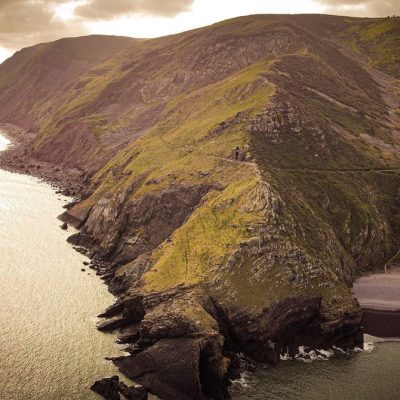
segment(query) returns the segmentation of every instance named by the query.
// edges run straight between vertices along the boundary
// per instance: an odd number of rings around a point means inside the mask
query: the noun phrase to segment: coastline
[[[0,135],[8,140],[4,144],[4,148],[0,148],[0,169],[9,172],[33,177],[44,183],[49,184],[56,193],[65,196],[73,197],[73,201],[68,203],[63,207],[68,209],[76,203],[82,196],[83,186],[81,182],[82,172],[77,170],[64,170],[54,165],[36,160],[32,157],[29,147],[29,142],[34,139],[34,135],[27,133],[21,128],[14,125],[0,123]],[[150,394],[142,387],[132,386],[128,386],[123,382],[119,380],[118,375],[111,378],[107,378],[101,379],[93,383],[90,388],[95,393],[106,396],[116,390],[125,395],[125,398],[129,400],[157,400],[158,398]],[[84,261],[84,265],[95,271],[97,277],[103,280],[107,287],[107,291],[115,296],[107,283],[107,275],[111,267],[109,263],[92,258],[93,254],[87,248],[77,245],[72,248],[79,253],[89,258],[89,262]],[[110,333],[110,329],[102,329],[103,318],[107,316],[107,311],[92,317],[99,319],[96,329],[102,333],[106,332]],[[116,345],[123,345],[125,342],[115,333],[113,328],[113,340]],[[117,360],[123,356],[123,352],[116,357],[106,357],[107,362]],[[132,381],[128,377],[124,375],[127,383],[132,384]],[[67,242],[72,243],[74,241],[69,239],[77,234],[68,237]],[[61,228],[67,231],[68,227],[65,224]],[[62,214],[57,218],[61,219]],[[84,267],[81,271],[85,271]]]
[[[77,200],[84,196],[84,172],[80,171],[64,170],[60,167],[56,166],[36,160],[32,157],[29,142],[34,139],[34,135],[30,134],[25,138],[25,132],[20,128],[9,125],[0,124],[0,129],[4,130],[7,137],[13,140],[13,145],[0,155],[0,167],[10,171],[34,176],[50,184],[61,193],[66,194],[73,195]],[[107,286],[109,291],[119,297],[120,299],[117,303],[109,307],[100,317],[104,318],[103,322],[98,326],[99,330],[107,332],[111,331],[115,333],[118,343],[126,344],[128,346],[127,350],[133,354],[138,350],[133,343],[136,341],[139,333],[139,324],[137,324],[136,329],[130,329],[130,325],[132,321],[126,319],[121,313],[124,308],[121,298],[111,284],[112,279],[114,275],[115,265],[97,256],[95,244],[90,242],[90,238],[85,235],[80,233],[71,236],[68,241],[74,245],[75,250],[88,256],[91,260],[88,267],[96,271],[96,273],[104,282]],[[113,360],[119,366],[122,373],[126,372],[123,360],[124,356]],[[65,217],[60,216],[64,222]],[[111,385],[116,384],[112,380]],[[387,314],[382,314],[383,318]],[[128,325],[128,330],[124,328]],[[371,329],[367,329],[373,334]],[[110,382],[108,379],[103,381]],[[68,185],[72,185],[70,189]]]
[[[26,397],[27,392],[31,398],[60,398],[87,399],[97,398],[89,389],[94,380],[108,374],[115,374],[118,370],[104,357],[121,355],[122,349],[112,336],[102,334],[96,330],[96,315],[115,299],[94,275],[84,267],[88,260],[75,251],[67,243],[65,238],[73,232],[60,230],[57,216],[71,199],[57,194],[53,187],[35,177],[1,169],[1,199],[0,203],[2,227],[2,290],[3,322],[1,340],[4,352],[2,373],[1,398],[16,399]],[[0,151],[12,146],[10,134],[0,136]],[[18,374],[32,368],[22,385]]]
[[[76,168],[67,168],[63,166],[54,165],[46,162],[40,161],[33,157],[32,152],[31,144],[37,135],[13,124],[5,123],[0,123],[0,130],[5,137],[11,141],[7,149],[0,152],[0,168],[7,171],[33,176],[49,184],[59,193],[76,199],[80,199],[84,193],[86,187],[85,182],[84,171]]]

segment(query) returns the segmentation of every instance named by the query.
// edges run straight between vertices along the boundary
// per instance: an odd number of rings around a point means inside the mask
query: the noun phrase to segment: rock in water
[[[90,389],[97,393],[103,397],[107,400],[121,400],[121,393],[126,400],[148,400],[148,395],[147,391],[144,387],[138,386],[133,386],[129,387],[124,383],[119,381],[119,376],[114,376],[110,378],[104,378],[95,382]]]
[[[119,385],[118,387],[119,380],[118,376],[114,376],[110,378],[104,378],[95,382],[91,387],[91,390],[97,393],[103,397],[107,400],[120,400],[121,398],[119,392]]]
[[[119,385],[119,389],[121,394],[128,400],[146,400],[148,399],[148,395],[147,391],[144,387],[140,386],[134,387],[136,386],[133,386],[129,387],[122,382],[120,382]]]

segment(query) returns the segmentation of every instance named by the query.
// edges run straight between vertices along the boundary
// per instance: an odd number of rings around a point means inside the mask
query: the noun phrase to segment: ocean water
[[[322,357],[308,357],[300,356],[299,359],[283,361],[276,367],[259,368],[254,374],[246,373],[239,380],[234,382],[232,390],[234,400],[250,399],[255,400],[400,400],[400,342],[373,343],[367,342],[363,351],[353,352],[346,354],[326,354]]]
[[[115,342],[115,336],[101,333],[96,330],[96,316],[115,300],[99,278],[82,264],[86,258],[73,250],[65,240],[73,231],[65,232],[59,228],[60,223],[56,217],[63,211],[62,206],[68,199],[55,194],[52,188],[31,177],[0,171],[0,400],[62,400],[87,400],[99,398],[88,389],[95,379],[117,374],[116,367],[104,357],[121,355],[121,349]],[[9,141],[0,135],[0,150],[5,148]]]

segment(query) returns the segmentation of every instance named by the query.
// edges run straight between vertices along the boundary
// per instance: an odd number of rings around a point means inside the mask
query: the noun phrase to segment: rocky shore
[[[12,124],[0,123],[0,131],[7,137],[11,138],[12,144],[6,151],[0,152],[0,168],[13,172],[29,175],[40,179],[54,187],[57,191],[63,195],[80,199],[85,192],[86,185],[84,171],[74,168],[69,168],[62,165],[57,165],[42,161],[33,156],[32,151],[32,144],[36,136],[36,133],[28,132],[22,128]]]
[[[101,315],[104,320],[98,327],[101,331],[117,333],[119,342],[127,345],[126,351],[130,354],[113,360],[121,372],[153,394],[165,400],[221,400],[229,398],[230,380],[236,378],[247,369],[252,370],[257,363],[276,364],[282,352],[294,355],[300,345],[311,348],[327,348],[333,345],[345,348],[362,346],[361,316],[357,306],[348,309],[345,313],[338,307],[325,308],[321,297],[304,295],[290,296],[263,309],[246,309],[222,303],[214,293],[213,282],[208,289],[190,285],[180,285],[170,290],[161,290],[148,293],[142,291],[138,283],[151,264],[145,250],[136,239],[137,253],[128,247],[115,251],[112,243],[100,243],[91,229],[101,221],[104,226],[101,235],[111,234],[113,229],[122,229],[118,225],[120,217],[130,212],[143,218],[152,209],[147,205],[171,201],[172,193],[166,192],[156,200],[150,198],[136,211],[129,211],[119,208],[107,211],[108,204],[103,204],[100,212],[93,209],[80,214],[78,205],[61,215],[60,220],[81,230],[68,239],[75,249],[91,258],[90,266],[120,300]],[[24,141],[23,130],[3,126],[15,144],[0,160],[1,166],[13,171],[31,174],[58,186],[63,193],[73,195],[78,199],[85,196],[82,171],[64,171],[59,167],[37,161],[30,156],[29,145],[31,139]],[[118,399],[125,385],[108,379],[104,382],[96,384],[95,389],[108,399]],[[187,212],[198,203],[208,188],[202,187],[195,190],[180,189],[179,196],[186,205],[192,203]],[[154,245],[168,239],[174,225],[165,230],[159,220],[156,225],[158,238]],[[156,213],[148,217],[150,226],[161,215]],[[186,208],[173,202],[178,209],[170,211],[177,215]],[[118,242],[122,242],[121,237],[129,233],[120,231]],[[125,262],[134,259],[127,270]],[[108,219],[104,221],[104,212],[108,213]],[[180,218],[184,219],[188,215],[182,214]],[[128,205],[134,209],[139,205]]]
[[[113,360],[123,374],[146,388],[152,393],[163,399],[201,400],[229,398],[230,380],[238,378],[246,369],[252,371],[258,363],[274,365],[279,362],[280,353],[295,355],[300,345],[313,349],[329,348],[333,345],[344,348],[362,347],[363,340],[359,308],[347,313],[345,318],[335,318],[324,311],[320,298],[303,296],[288,298],[258,312],[241,310],[225,306],[207,292],[198,288],[182,285],[171,291],[154,292],[145,295],[131,283],[132,277],[125,274],[124,267],[113,261],[104,259],[92,237],[82,231],[68,239],[72,244],[92,258],[90,265],[109,287],[110,291],[121,298],[100,316],[103,320],[98,326],[99,330],[106,332],[117,332],[118,342],[127,345],[126,350],[130,355],[117,358]],[[139,257],[132,272],[139,278],[146,268],[144,259]],[[79,228],[77,220],[67,211],[61,218]]]

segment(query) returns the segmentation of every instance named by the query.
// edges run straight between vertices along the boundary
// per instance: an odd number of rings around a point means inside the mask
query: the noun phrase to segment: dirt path
[[[340,169],[328,168],[324,169],[302,168],[278,168],[272,167],[268,169],[270,170],[283,171],[297,173],[295,172],[327,173],[325,172],[332,173],[369,173],[390,172],[400,172],[400,167],[396,168],[344,168]]]

